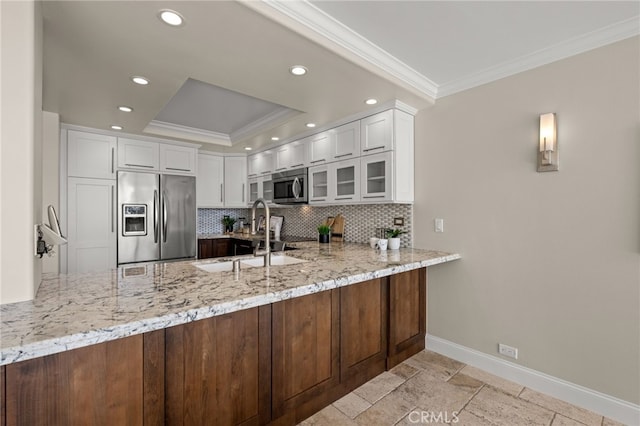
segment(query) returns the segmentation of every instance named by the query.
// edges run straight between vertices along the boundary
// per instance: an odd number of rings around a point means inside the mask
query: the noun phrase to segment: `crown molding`
[[[437,94],[437,85],[426,77],[324,12],[307,1],[274,0],[250,1],[244,0],[244,5],[297,32],[355,63],[367,66],[369,70],[388,79],[392,77],[396,83],[402,85],[415,94],[432,102]],[[369,68],[373,65],[374,69]]]
[[[191,140],[206,143],[231,147],[232,143],[229,135],[222,133],[205,130],[156,120],[152,120],[143,130],[143,132],[148,133],[171,137]]]
[[[230,139],[233,143],[242,140],[267,129],[269,126],[274,127],[301,113],[300,111],[294,110],[286,107],[282,107],[236,130],[229,135]]]
[[[523,72],[597,48],[635,36],[640,35],[640,15],[627,20],[619,22],[584,35],[570,39],[549,47],[491,67],[467,77],[443,84],[438,88],[437,99]]]
[[[390,76],[397,82],[420,96],[426,97],[432,102],[440,98],[563,59],[640,34],[640,15],[578,37],[573,38],[549,47],[453,81],[438,85],[425,76],[401,61],[305,0],[294,1],[282,0],[272,0],[250,1],[244,0],[243,4],[358,64],[364,64],[375,67],[372,71],[386,78]]]

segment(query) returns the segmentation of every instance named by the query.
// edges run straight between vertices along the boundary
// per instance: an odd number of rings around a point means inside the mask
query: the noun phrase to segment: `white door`
[[[166,144],[160,144],[160,170],[172,174],[196,174],[196,162],[197,152],[195,148],[183,146]]]
[[[68,258],[67,273],[79,272],[102,271],[111,269],[116,267],[116,199],[116,180],[80,178],[70,177],[68,181]]]
[[[388,110],[361,120],[361,149],[362,155],[366,155],[386,151],[393,149],[393,110]]]
[[[320,166],[310,167],[308,171],[308,177],[309,181],[308,185],[309,191],[309,203],[313,204],[320,203],[326,203],[330,201],[329,186],[329,165],[322,165]]]
[[[343,203],[351,203],[360,201],[360,159],[357,158],[352,160],[348,160],[331,164],[331,177],[330,181],[333,182],[333,198],[336,202]]]
[[[335,142],[333,146],[332,158],[337,160],[344,159],[355,158],[360,156],[360,121],[356,121],[354,122],[345,124],[335,129]]]
[[[311,166],[315,165],[324,164],[330,162],[333,153],[335,136],[333,130],[330,130],[304,139],[302,142],[308,144],[309,154],[309,162]]]
[[[118,167],[123,168],[145,170],[149,171],[154,170],[159,170],[160,161],[159,156],[159,144],[155,142],[142,141],[124,138],[118,138]]]
[[[198,207],[222,207],[224,204],[223,194],[224,196],[224,157],[204,154],[198,155],[198,166],[196,184],[196,199]]]
[[[392,170],[393,152],[385,152],[383,153],[361,157],[361,200],[367,202],[393,201],[392,186]]]
[[[68,176],[96,178],[101,179],[115,179],[116,143],[116,138],[112,136],[69,130],[67,136],[68,163],[67,170]]]
[[[247,161],[246,157],[224,157],[224,203],[225,207],[246,207],[248,203],[247,192]]]

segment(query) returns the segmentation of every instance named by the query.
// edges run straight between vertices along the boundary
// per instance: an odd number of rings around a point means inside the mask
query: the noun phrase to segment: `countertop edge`
[[[273,303],[289,299],[358,283],[372,279],[384,277],[403,272],[457,260],[461,258],[460,254],[455,253],[422,261],[395,265],[374,271],[322,281],[264,295],[260,295],[170,314],[148,319],[130,322],[125,324],[78,333],[4,349],[0,353],[0,366],[63,352],[105,342],[163,329],[187,323]]]

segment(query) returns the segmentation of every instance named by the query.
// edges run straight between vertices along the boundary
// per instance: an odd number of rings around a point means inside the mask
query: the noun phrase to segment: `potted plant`
[[[330,225],[322,224],[317,227],[317,228],[319,236],[319,242],[322,243],[329,243],[330,241],[330,235],[331,229]]]
[[[232,233],[233,231],[233,227],[236,222],[236,219],[228,216],[224,216],[222,220],[223,224],[225,228],[225,233]]]
[[[391,250],[396,250],[400,248],[400,240],[399,236],[407,232],[397,228],[395,229],[387,229],[386,234],[389,239],[388,242],[388,248]]]

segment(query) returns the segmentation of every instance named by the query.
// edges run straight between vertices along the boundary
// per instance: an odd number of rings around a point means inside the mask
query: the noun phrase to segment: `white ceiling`
[[[362,1],[282,1],[258,2],[205,1],[69,2],[47,1],[43,3],[44,27],[44,110],[60,113],[62,122],[107,130],[111,124],[123,125],[125,133],[141,135],[161,134],[204,143],[203,148],[225,152],[241,152],[246,145],[258,149],[271,145],[272,135],[284,141],[310,133],[303,125],[311,121],[321,126],[370,110],[362,101],[373,96],[383,103],[398,100],[418,109],[430,106],[437,98],[640,33],[638,2],[478,2]],[[166,8],[177,10],[186,18],[186,26],[170,28],[156,17],[158,10]],[[254,98],[257,107],[238,107],[234,98],[222,97],[233,93]],[[194,131],[190,133],[164,133],[160,124],[168,122]],[[303,64],[311,70],[305,77],[294,77],[287,72],[293,64]],[[147,87],[135,86],[128,78],[142,74],[152,81]],[[270,120],[259,117],[267,105],[279,105],[294,111],[289,113],[274,106]],[[117,105],[133,106],[133,113],[118,112]],[[197,86],[214,90],[218,96],[203,96],[208,92]]]

